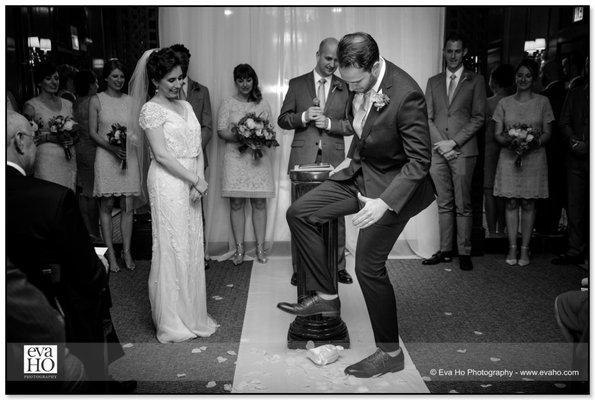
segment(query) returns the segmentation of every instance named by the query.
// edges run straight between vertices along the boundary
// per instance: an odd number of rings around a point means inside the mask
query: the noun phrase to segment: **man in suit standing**
[[[471,238],[472,222],[471,183],[478,153],[476,134],[484,125],[486,104],[486,91],[483,77],[465,69],[462,62],[468,50],[460,36],[450,35],[445,42],[443,54],[447,67],[446,71],[430,78],[427,83],[426,98],[432,146],[432,162],[430,173],[437,190],[437,200],[439,216],[440,240],[440,250],[422,263],[428,265],[451,261],[455,221],[454,217],[456,209],[456,227],[459,262],[461,270],[471,270],[473,266],[471,259]]]
[[[206,148],[212,137],[212,115],[209,91],[207,87],[197,82],[190,79],[188,75],[189,63],[191,56],[190,51],[182,44],[173,44],[170,48],[177,54],[181,61],[181,66],[184,77],[184,81],[179,93],[179,99],[188,101],[192,107],[196,117],[201,125],[201,144],[204,160],[204,169],[208,168],[208,160]],[[205,214],[205,201],[201,203],[202,209],[203,227],[206,227]],[[205,253],[205,269],[208,269],[210,264]],[[203,235],[204,248],[206,249],[206,236]]]
[[[32,126],[23,116],[11,111],[7,116],[7,134],[6,207],[8,211],[6,218],[6,255],[26,274],[28,281],[48,295],[48,290],[54,291],[64,313],[66,338],[69,348],[84,364],[88,376],[97,386],[91,391],[104,392],[130,392],[137,386],[135,381],[120,383],[108,379],[107,364],[124,354],[116,335],[109,312],[111,301],[106,270],[95,252],[83,222],[74,193],[70,189],[54,183],[25,176],[32,172],[37,148],[33,142],[34,132]]]
[[[181,89],[179,93],[179,99],[188,101],[191,105],[198,120],[201,126],[201,140],[202,148],[205,159],[204,167],[207,168],[208,164],[206,148],[211,139],[213,134],[212,129],[212,115],[209,91],[207,87],[189,78],[188,74],[189,62],[191,55],[188,49],[182,44],[175,44],[170,47],[177,54],[181,61],[181,66],[184,77],[184,81]]]
[[[410,218],[428,206],[434,199],[434,191],[429,175],[431,151],[424,94],[414,80],[404,71],[381,57],[375,40],[368,33],[358,32],[344,36],[338,44],[339,67],[343,78],[355,94],[348,115],[356,134],[350,147],[347,158],[336,169],[330,178],[292,204],[287,212],[287,219],[300,257],[306,271],[306,289],[316,291],[315,295],[302,299],[297,303],[278,303],[278,309],[299,316],[317,315],[336,316],[340,315],[340,301],[332,280],[332,274],[325,262],[325,248],[320,226],[332,218],[355,213],[353,224],[360,229],[357,243],[355,271],[366,303],[378,349],[375,353],[359,362],[346,368],[345,373],[360,377],[370,377],[404,369],[404,358],[399,342],[395,293],[388,276],[385,263],[391,249]]]
[[[347,86],[343,80],[334,75],[338,66],[337,59],[337,47],[338,41],[334,38],[325,38],[320,44],[316,56],[316,65],[313,71],[290,80],[288,91],[283,103],[278,120],[278,124],[282,129],[295,130],[294,137],[291,148],[288,171],[298,165],[316,163],[328,163],[335,167],[344,160],[345,156],[343,136],[352,135],[353,131],[345,114],[349,98],[349,92]],[[342,216],[338,221],[338,281],[345,284],[352,284],[352,278],[345,269],[345,220]],[[291,246],[294,272],[290,282],[295,286],[297,282],[295,246]]]

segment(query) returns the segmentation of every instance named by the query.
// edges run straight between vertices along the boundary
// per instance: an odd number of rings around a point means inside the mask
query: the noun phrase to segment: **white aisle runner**
[[[305,350],[288,350],[286,343],[288,327],[295,317],[276,309],[276,303],[283,301],[295,302],[296,296],[296,288],[290,285],[291,263],[290,258],[271,258],[267,264],[253,263],[251,279],[241,340],[233,384],[233,393],[418,393],[430,393],[401,341],[401,346],[405,355],[405,369],[397,373],[389,373],[377,378],[362,379],[344,375],[345,367],[358,361],[374,352],[375,348],[371,326],[361,291],[354,272],[354,259],[350,254],[347,258],[347,269],[354,279],[354,283],[350,285],[340,284],[339,290],[342,306],[341,315],[349,330],[351,348],[342,352],[338,361],[323,367],[318,367],[307,358]]]

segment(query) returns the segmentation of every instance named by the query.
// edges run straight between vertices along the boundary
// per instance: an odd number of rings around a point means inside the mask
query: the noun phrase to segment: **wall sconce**
[[[335,7],[330,10],[334,13],[340,13],[342,12],[342,8],[340,7]]]
[[[102,69],[104,66],[104,60],[102,59],[93,59],[93,63],[92,64],[94,69]]]
[[[36,48],[40,47],[40,44],[39,37],[28,37],[28,47],[31,48]]]
[[[39,46],[41,50],[45,52],[53,50],[52,49],[51,39],[43,38],[41,38],[39,42]]]
[[[225,9],[224,11],[224,15],[227,16],[231,16],[233,13],[233,11],[229,9]]]
[[[546,46],[546,42],[545,38],[537,38],[537,39],[529,41],[525,41],[524,46],[524,51],[531,55],[533,55],[537,52],[544,50],[545,50]]]

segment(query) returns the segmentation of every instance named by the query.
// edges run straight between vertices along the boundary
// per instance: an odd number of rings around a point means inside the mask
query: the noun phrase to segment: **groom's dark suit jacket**
[[[104,327],[110,324],[109,309],[111,302],[106,270],[95,252],[83,222],[74,193],[70,189],[54,183],[23,175],[13,167],[6,166],[6,254],[26,275],[28,280],[47,294],[47,288],[41,270],[53,264],[60,266],[60,279],[55,287],[57,297],[64,311],[67,342],[87,342],[100,343],[105,342]],[[102,354],[76,354],[83,360],[95,357],[94,362],[101,362]],[[120,344],[110,347],[112,359],[122,354]],[[114,332],[109,341],[116,342],[117,338]]]
[[[314,79],[314,72],[310,72],[290,80],[288,91],[285,97],[278,119],[278,124],[282,129],[295,130],[288,166],[289,171],[296,165],[306,164],[315,162],[318,147],[317,142],[322,140],[322,162],[326,162],[336,167],[345,158],[344,141],[343,136],[352,135],[353,131],[351,125],[345,115],[350,96],[347,86],[343,80],[333,74],[325,105],[324,114],[332,120],[330,130],[318,129],[313,122],[304,125],[302,121],[302,113],[313,105],[313,99],[317,97]]]
[[[431,159],[431,149],[426,106],[424,95],[415,81],[404,71],[385,59],[386,69],[379,89],[390,98],[389,104],[379,110],[372,105],[363,128],[361,138],[355,134],[347,156],[352,159],[349,166],[333,175],[330,179],[340,181],[351,179],[361,170],[361,177],[358,182],[363,183],[362,194],[369,198],[381,198],[395,212],[404,218],[410,218],[426,208],[435,198],[435,190],[429,175]],[[350,101],[348,113],[350,121],[353,121],[352,101]]]

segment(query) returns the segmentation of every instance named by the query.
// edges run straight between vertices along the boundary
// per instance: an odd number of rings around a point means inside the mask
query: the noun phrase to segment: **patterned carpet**
[[[215,334],[207,338],[198,338],[184,343],[162,344],[157,341],[151,317],[147,283],[150,266],[150,261],[137,261],[137,268],[133,271],[123,270],[110,276],[110,286],[113,300],[112,317],[121,342],[125,347],[126,356],[110,365],[110,373],[119,380],[134,379],[138,381],[137,393],[219,393],[226,392],[224,385],[232,383],[235,367],[234,363],[239,346],[251,273],[252,262],[246,262],[240,266],[235,266],[230,262],[212,263],[213,266],[206,271],[207,289],[207,307],[211,316],[221,325]],[[206,346],[205,350],[197,351]],[[227,359],[222,361],[218,357]]]

